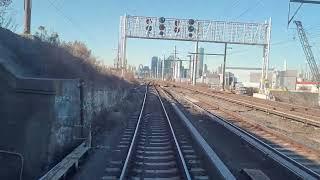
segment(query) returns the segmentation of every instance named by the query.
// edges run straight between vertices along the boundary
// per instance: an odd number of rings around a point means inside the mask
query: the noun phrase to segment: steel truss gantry
[[[223,21],[201,20],[157,17],[137,16],[124,15],[120,17],[120,36],[119,40],[120,54],[120,61],[122,72],[126,70],[126,46],[128,38],[151,39],[185,41],[192,41],[197,43],[201,42],[231,44],[236,44],[258,46],[263,46],[263,63],[260,89],[264,91],[266,88],[266,82],[268,74],[270,49],[271,29],[271,19],[262,23],[231,22]]]

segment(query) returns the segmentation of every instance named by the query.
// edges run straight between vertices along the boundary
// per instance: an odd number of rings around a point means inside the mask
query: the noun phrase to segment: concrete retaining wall
[[[46,79],[26,78],[16,77],[0,64],[0,133],[0,150],[14,151],[22,154],[25,162],[23,175],[24,179],[35,179],[39,177],[52,167],[82,141],[78,139],[87,136],[87,129],[82,126],[87,125],[101,112],[113,106],[124,98],[127,94],[127,89],[120,89],[96,88],[91,84],[81,83],[80,80]],[[18,157],[6,154],[0,153],[0,179],[17,179],[19,174],[20,162]]]
[[[9,71],[5,72],[3,65],[1,70],[0,87],[0,102],[1,106],[0,115],[1,119],[0,124],[0,149],[4,150],[17,152],[22,154],[24,158],[24,171],[23,175],[24,179],[35,179],[40,174],[47,169],[64,156],[67,152],[72,150],[80,142],[73,139],[81,134],[79,129],[73,126],[80,123],[80,105],[79,80],[38,79],[30,78],[15,78]],[[0,161],[0,179],[16,179],[20,166],[20,162],[17,157],[2,153],[0,155],[5,161]]]
[[[93,118],[95,118],[101,112],[114,106],[121,101],[127,96],[128,90],[123,88],[112,89],[108,88],[95,88],[91,86],[88,87],[88,85],[84,85],[83,92],[84,90],[84,122],[85,124],[89,124]]]

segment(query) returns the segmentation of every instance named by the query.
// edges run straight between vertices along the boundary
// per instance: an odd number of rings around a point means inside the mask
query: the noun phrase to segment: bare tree
[[[17,23],[16,25],[15,21],[13,17],[14,15],[12,11],[13,10],[9,10],[10,5],[12,4],[12,0],[0,0],[0,27],[1,27],[12,30],[12,31],[16,31],[17,27]]]
[[[12,2],[12,0],[0,0],[0,7],[8,7]]]
[[[40,26],[39,25],[37,33],[36,31],[34,35],[36,37],[43,42],[45,42],[49,43],[53,45],[59,46],[60,45],[60,41],[59,34],[56,32],[52,32],[50,35],[44,26]]]
[[[67,49],[70,53],[77,57],[81,58],[88,61],[89,60],[93,59],[92,56],[91,50],[89,49],[85,43],[79,41],[75,41],[73,42],[69,42],[64,44],[63,47]]]

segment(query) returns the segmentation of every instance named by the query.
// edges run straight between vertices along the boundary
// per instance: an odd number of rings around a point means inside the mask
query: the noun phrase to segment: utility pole
[[[222,75],[223,81],[222,82],[222,86],[223,92],[225,89],[225,82],[226,84],[225,80],[225,76],[226,64],[227,50],[227,43],[225,43],[224,55],[223,70]]]
[[[190,73],[189,71],[190,75],[190,83],[192,83],[192,55],[188,55],[189,59],[190,57],[189,64],[189,69]]]
[[[31,31],[30,29],[31,25],[31,0],[24,0],[24,34],[30,35]]]
[[[158,79],[159,78],[159,74],[158,76],[159,72],[159,69],[160,59],[161,61],[160,57],[156,57],[158,58],[157,63],[156,75],[155,78]]]
[[[196,83],[197,69],[198,55],[198,46],[199,42],[197,41],[196,40],[195,53],[193,64],[193,75],[192,79],[193,77],[192,85],[194,85],[195,87]]]
[[[174,74],[173,72],[174,79],[177,79],[177,72],[178,74],[177,69],[177,60],[176,62],[177,58],[176,60],[177,56],[176,46],[174,46],[174,69],[173,67],[174,71]]]
[[[198,57],[199,49],[198,45],[199,45],[198,37],[199,39],[199,21],[197,24],[197,28],[196,37],[197,39],[195,49],[195,56],[193,64],[193,80],[192,85],[196,86],[194,85],[196,85],[197,69]]]
[[[163,55],[162,66],[162,81],[164,81],[164,76],[165,62],[165,55]]]

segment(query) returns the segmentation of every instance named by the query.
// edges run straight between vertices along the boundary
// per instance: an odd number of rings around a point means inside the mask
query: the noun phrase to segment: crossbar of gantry
[[[268,74],[270,49],[271,29],[271,19],[262,23],[240,22],[217,21],[209,20],[194,20],[191,26],[190,19],[166,18],[162,22],[159,17],[135,16],[126,15],[120,18],[120,57],[123,72],[126,68],[126,53],[127,39],[130,38],[146,39],[161,40],[188,41],[196,42],[232,44],[248,45],[253,46],[263,46],[263,62],[262,66],[261,89],[265,90],[265,87]],[[189,27],[193,26],[193,30],[191,33]],[[160,26],[164,27],[161,30]]]

